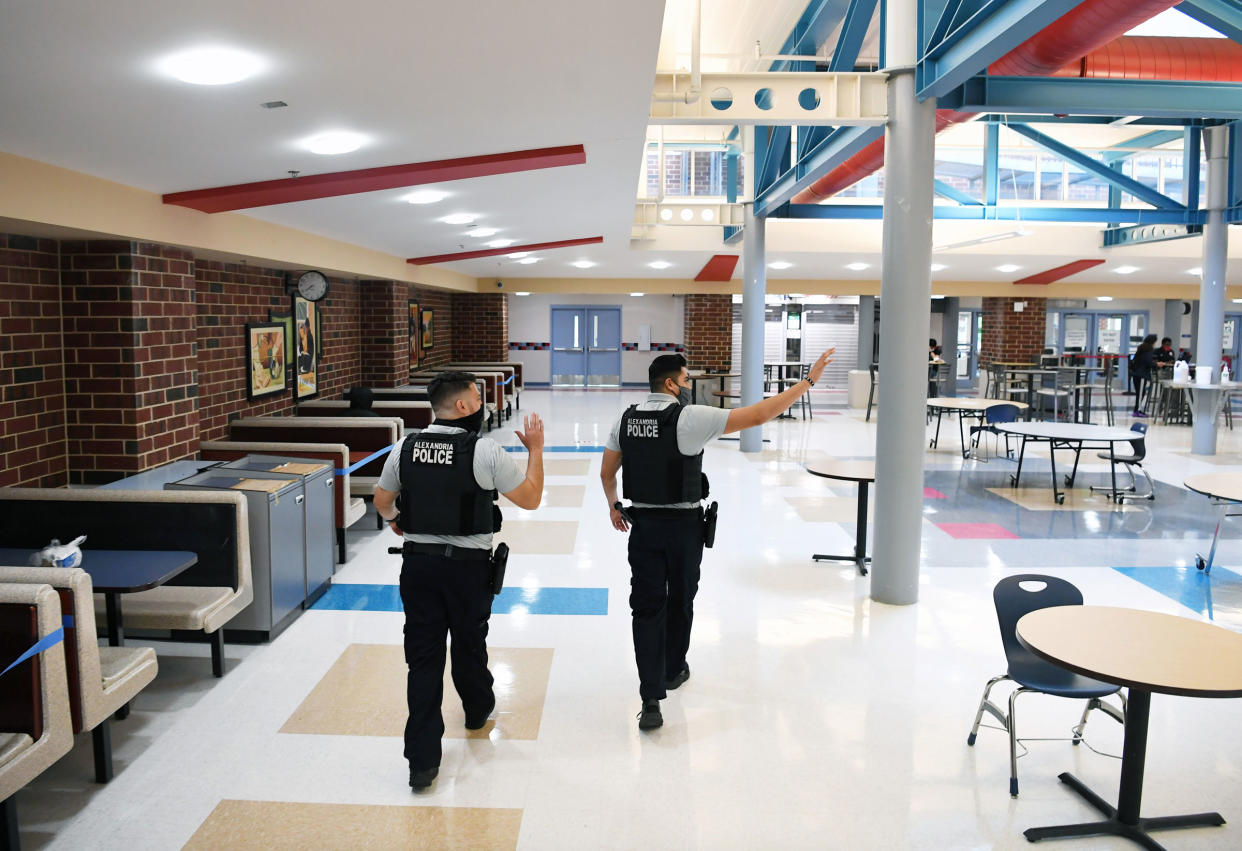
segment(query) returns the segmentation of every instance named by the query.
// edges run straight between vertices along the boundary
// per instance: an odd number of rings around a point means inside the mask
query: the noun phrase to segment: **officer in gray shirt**
[[[631,571],[632,634],[640,684],[641,711],[638,717],[640,730],[655,729],[663,724],[659,701],[690,678],[686,661],[704,542],[702,500],[708,496],[707,480],[701,471],[704,445],[720,436],[760,425],[783,413],[818,381],[835,350],[828,350],[810,367],[809,376],[781,393],[753,405],[730,410],[689,404],[691,390],[683,355],[661,355],[649,367],[650,396],[622,414],[612,428],[603,455],[601,477],[614,529],[630,532],[628,554]],[[631,501],[632,531],[617,497],[617,474],[622,472],[625,497]]]
[[[486,639],[493,595],[489,580],[492,533],[499,529],[498,492],[525,510],[539,507],[543,488],[543,424],[536,413],[524,417],[525,431],[516,434],[530,454],[525,473],[496,441],[479,436],[485,413],[473,374],[455,372],[439,374],[428,386],[435,420],[427,429],[411,432],[387,459],[374,492],[374,507],[404,539],[400,590],[406,617],[404,647],[408,667],[407,694],[409,716],[405,730],[405,755],[410,765],[410,786],[418,791],[430,785],[438,774],[444,725],[441,712],[446,632],[451,635],[452,677],[464,709],[466,729],[482,729],[495,706],[492,676],[487,668]]]

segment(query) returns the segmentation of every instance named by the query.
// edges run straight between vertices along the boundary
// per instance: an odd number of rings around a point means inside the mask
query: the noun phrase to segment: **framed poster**
[[[424,351],[434,348],[434,311],[431,309],[423,309],[421,313],[422,341],[421,344]]]
[[[285,326],[278,322],[246,324],[246,347],[247,399],[254,400],[283,392],[286,387],[286,355]]]
[[[294,362],[296,354],[294,350],[294,325],[291,311],[283,311],[269,310],[269,322],[282,324],[285,328],[285,356],[284,360],[286,364]],[[292,374],[286,371],[286,384],[288,384],[288,376]]]
[[[419,362],[419,345],[421,341],[420,330],[420,315],[419,303],[411,300],[408,304],[409,357],[410,371],[417,369]]]
[[[294,388],[295,399],[301,400],[317,395],[318,356],[316,346],[318,304],[294,294],[293,303],[294,342],[296,373]]]

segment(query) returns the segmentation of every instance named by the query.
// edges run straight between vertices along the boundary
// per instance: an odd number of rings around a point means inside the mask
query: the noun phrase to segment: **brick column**
[[[61,487],[67,482],[59,263],[59,247],[56,241],[24,236],[0,234],[0,486]]]
[[[195,454],[199,444],[198,428],[194,261],[190,252],[174,247],[125,241],[69,241],[61,245],[61,273],[65,335],[67,448],[71,483],[98,484]]]
[[[508,333],[507,296],[501,293],[465,294],[455,292],[452,296],[452,359],[458,361],[508,361]]]
[[[983,297],[982,334],[980,360],[985,364],[997,361],[1018,362],[1037,362],[1043,348],[1046,329],[1046,298]],[[1013,309],[1016,302],[1025,303],[1024,309],[1018,312]]]
[[[408,314],[409,289],[406,284],[387,280],[364,280],[359,282],[359,301],[361,342],[360,385],[371,387],[390,388],[407,384],[410,368]]]
[[[687,362],[693,368],[722,369],[727,372],[732,360],[732,329],[733,321],[732,296],[728,294],[693,294],[685,296],[684,313],[684,340]]]

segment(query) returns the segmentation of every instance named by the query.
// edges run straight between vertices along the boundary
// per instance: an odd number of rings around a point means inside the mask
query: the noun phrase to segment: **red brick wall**
[[[430,290],[414,287],[409,287],[408,299],[419,301],[420,310],[432,309],[434,313],[433,330],[433,347],[424,351],[419,369],[431,369],[450,363],[454,358],[454,310],[458,297],[447,292]],[[505,324],[505,349],[507,352],[507,318]],[[488,360],[507,359],[508,358],[488,358]]]
[[[387,280],[361,280],[359,284],[360,332],[364,344],[361,349],[360,383],[369,387],[395,387],[405,384],[409,369],[408,301],[406,284]]]
[[[980,360],[984,364],[996,361],[1021,362],[1037,362],[1044,345],[1046,318],[1046,298],[983,297],[982,334]],[[1020,312],[1015,312],[1013,306],[1015,302],[1024,302],[1026,307]]]
[[[456,293],[452,295],[452,359],[458,361],[508,361],[508,334],[507,295],[499,293],[464,294]]]
[[[692,294],[685,297],[684,312],[684,342],[688,364],[695,368],[727,369],[732,361],[732,297],[728,294]]]
[[[67,481],[59,260],[59,246],[55,241],[0,233],[0,486],[62,487]]]
[[[197,380],[194,337],[195,315],[194,260],[188,251],[167,246],[123,241],[68,241],[61,244],[61,274],[64,318],[68,459],[71,483],[97,484],[196,453],[198,445]]]

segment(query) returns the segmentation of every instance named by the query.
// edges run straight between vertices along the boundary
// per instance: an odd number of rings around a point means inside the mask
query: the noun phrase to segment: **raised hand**
[[[832,362],[835,351],[835,347],[824,352],[811,367],[809,371],[809,380],[813,383],[817,384],[828,363]]]
[[[530,452],[542,450],[544,443],[544,424],[537,414],[532,413],[523,417],[525,431],[515,431],[516,436],[526,449]]]

